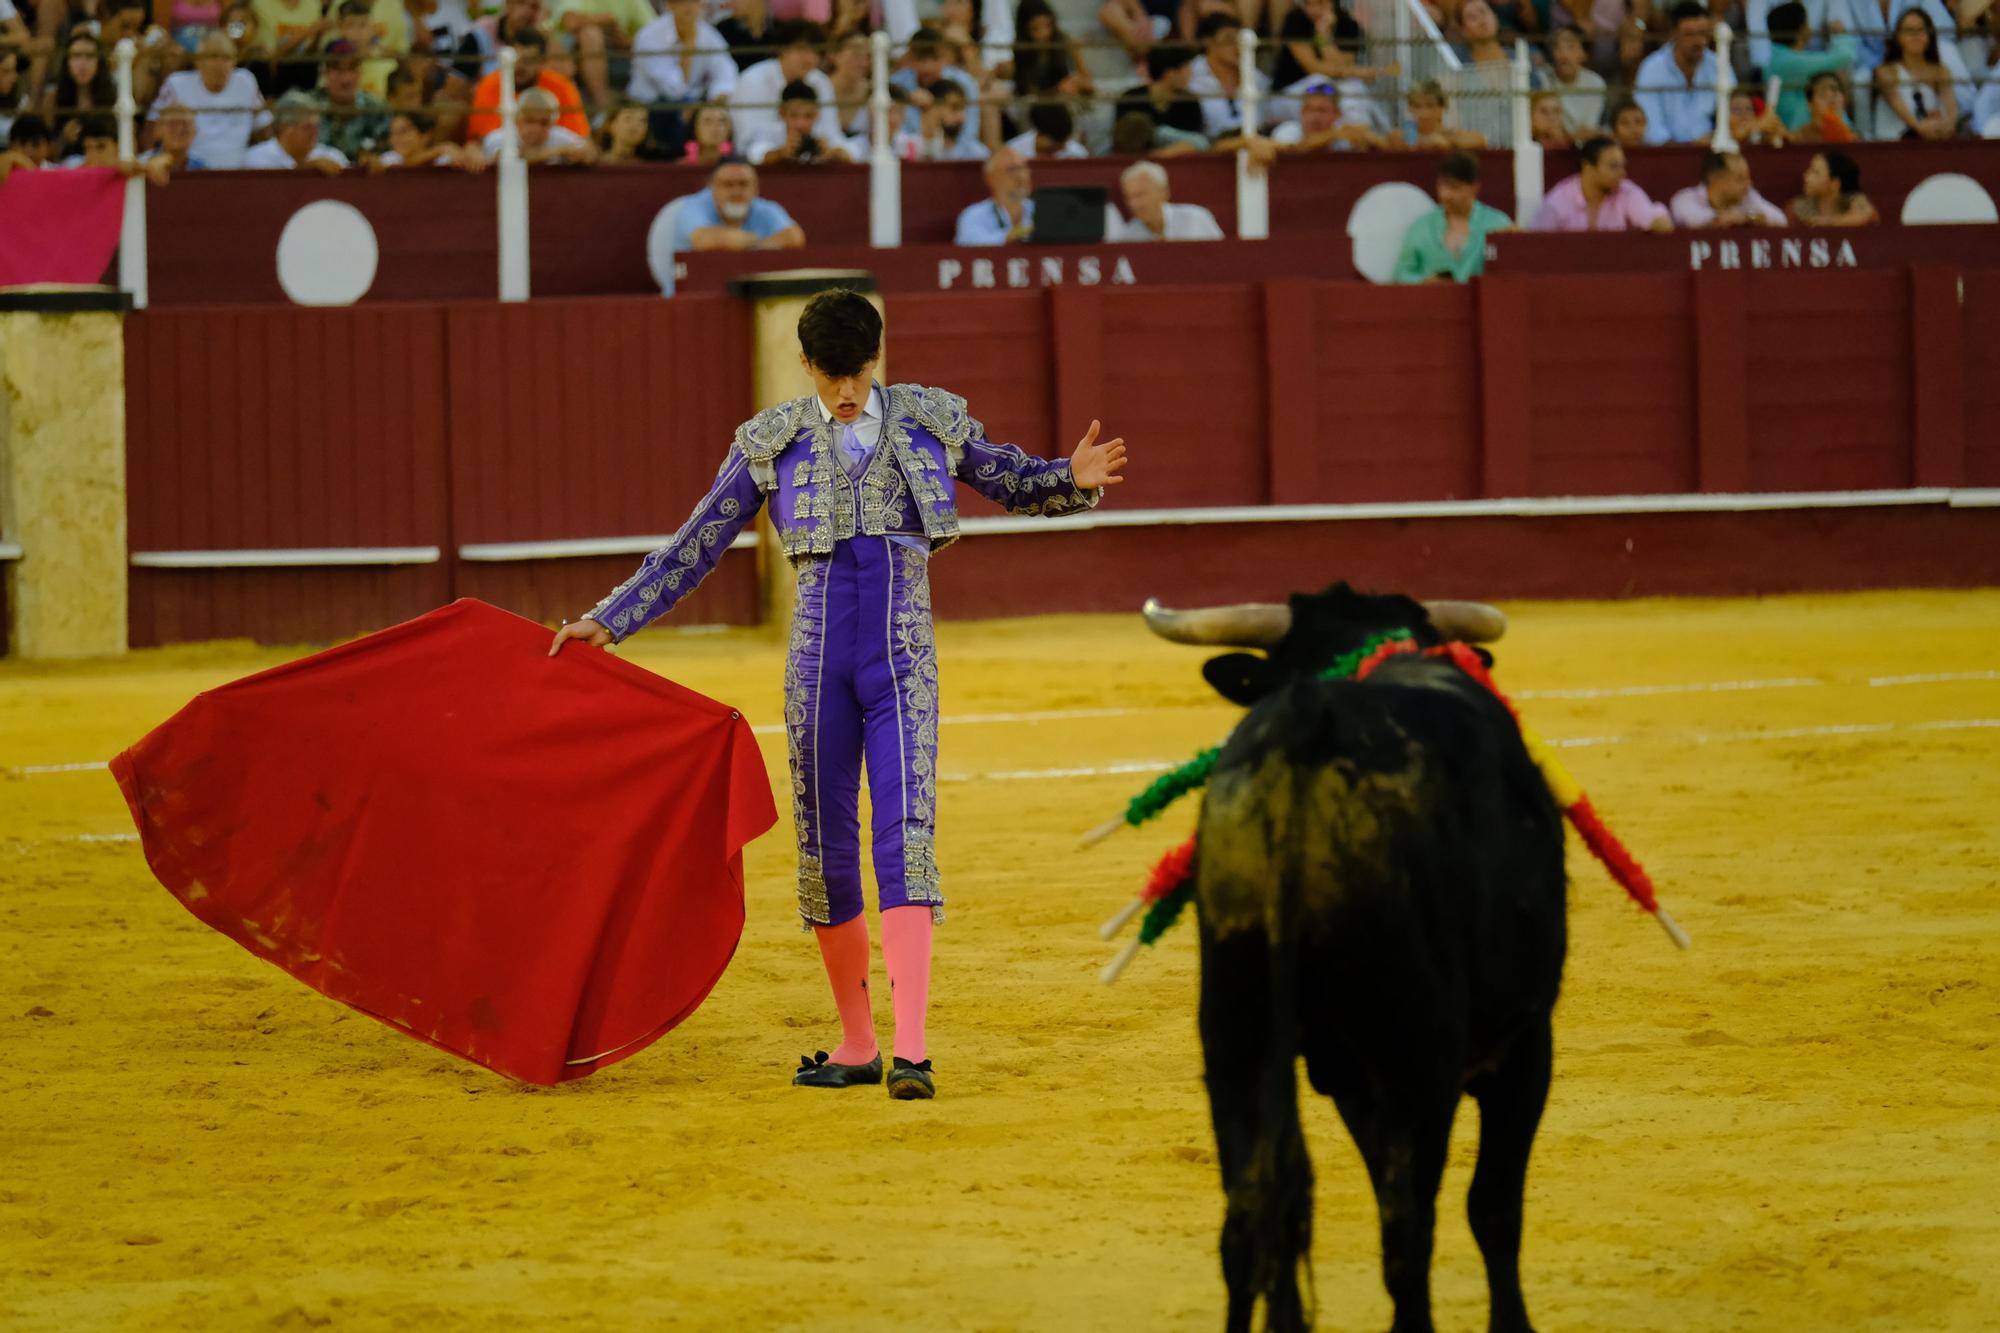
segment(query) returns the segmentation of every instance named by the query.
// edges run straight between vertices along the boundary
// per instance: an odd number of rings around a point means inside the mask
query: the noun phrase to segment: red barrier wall
[[[1973,587],[2000,584],[2000,511],[1935,505],[1728,513],[1670,513],[1560,517],[1463,517],[1097,529],[1063,534],[1056,519],[1047,532],[974,536],[937,558],[933,578],[936,612],[943,618],[977,618],[1069,612],[1134,612],[1149,595],[1185,605],[1268,599],[1346,579],[1362,587],[1492,599],[1663,596],[1722,596],[1905,587]]]
[[[1481,376],[1475,289],[1447,284],[1398,290],[1355,284],[1271,284],[1264,286],[1266,371],[1271,443],[1270,491],[1285,504],[1454,499],[1479,494],[1479,389]]]
[[[749,312],[741,302],[711,297],[676,300],[569,301],[454,306],[446,316],[451,369],[449,441],[452,537],[455,544],[501,543],[673,532],[711,482],[730,440],[751,406]],[[493,563],[461,561],[455,567],[455,589],[541,620],[574,617],[634,570],[639,555]],[[685,602],[685,623],[754,622],[760,609],[754,555],[736,552]]]
[[[963,392],[992,435],[1045,455],[1067,452],[1093,416],[1132,444],[1131,480],[1114,494],[1117,511],[1512,497],[2000,486],[2000,274],[1921,266],[1909,270],[1494,277],[1468,287],[1397,289],[1312,281],[888,296],[888,374]],[[468,593],[546,620],[577,613],[636,565],[638,556],[480,563],[457,558],[459,545],[670,533],[704,490],[751,398],[748,309],[724,296],[324,310],[149,310],[127,323],[134,549],[438,545],[441,563],[390,570],[134,572],[134,642],[247,633],[268,639],[322,639],[359,632]],[[1846,511],[1523,518],[1413,516],[1391,520],[1175,525],[973,536],[940,564],[940,607],[949,615],[1108,608],[1169,569],[1208,596],[1260,595],[1301,567],[1510,596],[1764,590],[2000,580],[2000,511],[1928,504]],[[676,620],[748,623],[758,615],[755,555],[735,552]],[[968,494],[967,514],[995,512]]]
[[[147,311],[126,320],[129,540],[134,551],[440,546],[447,542],[443,312],[437,307],[389,306],[310,312],[284,307]],[[132,570],[131,631],[135,645],[245,635],[277,641],[323,637],[323,625],[384,625],[449,601],[448,573],[440,564],[367,569]]]
[[[1527,285],[1527,326],[1511,326],[1502,337],[1524,334],[1528,373],[1514,382],[1527,386],[1525,471],[1517,461],[1502,474],[1489,465],[1486,494],[1593,494],[1670,493],[1695,489],[1694,346],[1689,279],[1620,275],[1600,278],[1549,278]],[[1516,284],[1495,282],[1492,288],[1513,291]]]
[[[1833,284],[1795,273],[1771,274],[1748,312],[1747,398],[1750,411],[1750,488],[1762,490],[1855,489],[1906,486],[1913,480],[1909,274],[1856,272]]]
[[[266,641],[323,640],[376,628],[471,594],[543,620],[578,614],[636,566],[638,556],[495,563],[458,561],[459,544],[670,533],[708,482],[734,429],[750,408],[748,316],[741,304],[717,297],[680,301],[544,302],[531,305],[379,306],[317,311],[270,308],[147,310],[126,320],[129,535],[134,552],[439,546],[440,562],[403,566],[131,571],[131,632],[135,645],[243,635]],[[753,552],[733,553],[687,605],[690,620],[753,621],[759,612]]]
[[[1962,275],[1962,375],[1960,383],[1965,405],[1963,441],[1965,446],[1962,473],[1951,483],[1974,487],[2000,487],[2000,272],[1988,271]],[[1940,355],[1940,363],[1947,369],[1950,363]]]
[[[377,179],[353,174],[333,178],[283,171],[201,172],[178,175],[168,188],[147,191],[149,300],[156,306],[247,302],[289,304],[277,277],[276,252],[285,225],[300,207],[325,198],[351,204],[366,216],[377,237],[380,262],[367,300],[492,300],[498,295],[497,191],[492,173],[471,177],[455,171],[405,172]]]
[[[1078,435],[1090,417],[1102,417],[1109,431],[1129,439],[1146,461],[1118,491],[1119,504],[1136,508],[1261,504],[1269,500],[1262,292],[1258,287],[1114,291],[1068,289],[1052,297],[1056,350],[1075,386],[1062,392],[1064,425]],[[1064,439],[1061,452],[1067,453],[1074,440]]]

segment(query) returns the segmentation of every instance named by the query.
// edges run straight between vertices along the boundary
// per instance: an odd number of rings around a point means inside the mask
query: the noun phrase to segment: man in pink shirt
[[[1530,229],[1538,231],[1594,231],[1645,230],[1669,233],[1673,228],[1667,208],[1652,200],[1626,177],[1624,152],[1611,138],[1599,137],[1587,141],[1580,150],[1581,171],[1555,185],[1545,197]]]
[[[1785,226],[1785,215],[1754,189],[1747,161],[1741,154],[1709,152],[1704,155],[1701,184],[1678,191],[1669,202],[1673,222],[1684,228],[1730,227],[1750,225]]]

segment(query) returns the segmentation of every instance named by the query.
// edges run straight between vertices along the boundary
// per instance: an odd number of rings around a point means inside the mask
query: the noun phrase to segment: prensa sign
[[[1692,271],[1752,269],[1806,269],[1857,268],[1859,263],[1852,241],[1844,238],[1837,241],[1823,238],[1784,237],[1777,239],[1693,239],[1688,242],[1689,267]]]
[[[1047,287],[1063,285],[1067,281],[1082,287],[1101,285],[1135,285],[1136,275],[1128,257],[1086,254],[1077,256],[1049,255],[1036,257],[980,258],[940,258],[936,264],[937,290]]]

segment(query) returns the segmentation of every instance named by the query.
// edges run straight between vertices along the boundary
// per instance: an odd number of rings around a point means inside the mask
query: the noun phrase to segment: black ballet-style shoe
[[[826,1051],[818,1051],[813,1058],[802,1057],[799,1069],[794,1073],[793,1082],[795,1086],[834,1088],[879,1084],[883,1077],[883,1064],[880,1052],[866,1064],[845,1064],[831,1063]]]
[[[936,1094],[930,1058],[914,1063],[900,1057],[894,1057],[892,1070],[887,1081],[887,1091],[892,1098],[901,1100],[932,1099]]]

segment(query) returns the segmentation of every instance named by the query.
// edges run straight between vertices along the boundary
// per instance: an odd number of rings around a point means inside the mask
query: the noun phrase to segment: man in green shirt
[[[1795,0],[1771,8],[1767,23],[1772,48],[1765,76],[1778,79],[1781,85],[1775,111],[1787,128],[1795,131],[1805,125],[1809,117],[1807,90],[1812,77],[1824,72],[1842,73],[1852,65],[1858,52],[1858,40],[1838,19],[1828,22],[1828,50],[1815,53],[1804,49],[1812,33],[1806,5]]]
[[[1479,160],[1469,152],[1457,151],[1447,154],[1439,164],[1436,192],[1440,207],[1416,219],[1406,233],[1393,276],[1393,282],[1415,284],[1441,279],[1463,282],[1482,273],[1486,256],[1486,237],[1493,232],[1512,229],[1512,221],[1502,212],[1478,201]]]

